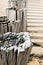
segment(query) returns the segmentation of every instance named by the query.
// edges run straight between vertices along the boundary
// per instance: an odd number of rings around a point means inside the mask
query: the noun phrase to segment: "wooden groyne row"
[[[25,32],[24,33],[20,33],[18,34],[9,32],[9,33],[4,34],[3,37],[3,39],[1,39],[2,36],[0,36],[0,44],[2,43],[2,45],[0,45],[0,63],[2,65],[27,65],[28,59],[29,61],[29,56],[32,48],[32,44],[31,43],[29,34]],[[3,40],[5,41],[2,41]]]

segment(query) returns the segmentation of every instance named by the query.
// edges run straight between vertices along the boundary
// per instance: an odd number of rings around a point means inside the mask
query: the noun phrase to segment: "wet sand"
[[[43,60],[42,60],[38,58],[34,58],[33,56],[32,61],[31,59],[27,65],[43,65]]]
[[[31,55],[33,55],[29,61],[27,65],[43,65],[43,48],[41,47],[35,46],[32,48]]]

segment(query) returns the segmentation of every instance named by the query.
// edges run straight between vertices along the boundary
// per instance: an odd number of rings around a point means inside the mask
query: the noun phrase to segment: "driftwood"
[[[0,51],[1,49],[0,54],[1,65],[27,65],[29,59],[30,51],[31,53],[32,44],[31,43],[29,34],[25,32],[23,33],[19,33],[15,34],[17,33],[10,33],[12,32],[5,34],[3,35],[3,39],[1,40],[0,38],[0,41],[4,40],[4,44],[0,46]],[[14,36],[14,37],[13,38],[13,36]]]

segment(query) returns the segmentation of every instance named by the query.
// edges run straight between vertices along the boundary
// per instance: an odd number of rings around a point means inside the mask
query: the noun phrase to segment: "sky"
[[[8,6],[8,0],[0,0],[0,16],[5,16],[6,14],[6,9]]]

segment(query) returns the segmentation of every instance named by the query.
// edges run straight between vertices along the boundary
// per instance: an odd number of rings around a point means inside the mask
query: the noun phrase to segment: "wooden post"
[[[17,65],[22,65],[24,57],[24,52],[20,52],[18,56],[17,57]]]
[[[26,26],[27,22],[26,17],[26,9],[24,9],[24,16],[23,25],[23,29],[24,33],[26,30]]]
[[[15,58],[16,60],[15,56],[16,54],[13,49],[12,50],[8,52],[8,65],[15,65]]]
[[[1,50],[0,53],[0,65],[3,65],[2,57]]]
[[[7,26],[6,21],[3,25],[3,30],[4,28],[3,32],[6,33],[7,33]]]
[[[19,53],[19,55],[17,57],[17,65],[27,65],[29,58],[30,53],[32,48],[32,44],[31,47],[26,49],[25,50],[25,51]]]
[[[2,23],[1,25],[1,34],[5,33],[4,32],[4,28],[3,30],[4,27]]]
[[[2,51],[1,50],[2,55],[2,59],[3,65],[7,65],[7,57],[6,52]]]
[[[7,32],[9,32],[9,23],[7,23]]]
[[[25,51],[25,56],[23,57],[25,57],[23,65],[26,64],[24,65],[28,65],[27,64],[29,60],[29,56],[31,52],[32,46],[32,44],[29,49],[28,47]]]

